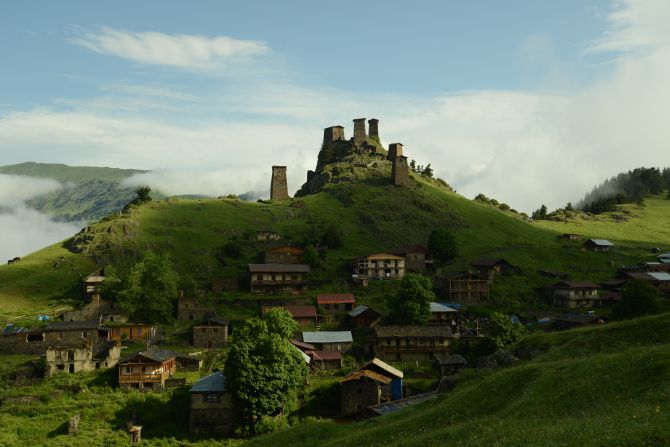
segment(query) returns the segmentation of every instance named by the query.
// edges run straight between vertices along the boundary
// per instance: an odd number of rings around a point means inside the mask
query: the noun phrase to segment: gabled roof
[[[341,360],[342,356],[340,352],[331,350],[332,351],[309,351],[304,354],[309,356],[314,360],[330,361],[331,360]]]
[[[349,343],[353,342],[352,334],[351,331],[321,331],[319,332],[302,332],[303,342],[312,344],[333,343]]]
[[[450,326],[446,325],[435,325],[431,326],[377,326],[374,328],[376,337],[380,338],[391,337],[450,337],[452,334]]]
[[[614,244],[608,240],[602,239],[589,239],[584,243],[586,244],[591,243],[597,246],[605,247],[614,246]]]
[[[349,315],[354,318],[359,316],[369,310],[369,311],[374,313],[381,317],[383,314],[375,309],[365,305],[359,305],[349,312]]]
[[[310,269],[309,265],[299,264],[249,264],[249,271],[252,273],[309,273]]]
[[[649,272],[648,275],[652,276],[655,280],[660,281],[670,281],[670,274],[669,274],[665,272]]]
[[[102,329],[106,329],[100,327],[100,323],[96,320],[92,321],[77,321],[57,322],[49,323],[45,329],[46,332],[71,331],[86,330]]]
[[[380,259],[387,259],[402,260],[406,259],[404,257],[391,254],[387,253],[376,253],[361,257],[364,259],[373,259],[375,260]]]
[[[156,346],[154,346],[146,350],[127,356],[118,363],[125,363],[137,357],[141,356],[153,361],[160,363],[163,363],[171,358],[175,358],[182,355],[175,352],[168,350],[162,349]]]
[[[304,352],[296,346],[294,345],[296,344],[291,344],[291,347],[297,351],[300,355],[302,359],[307,363],[305,364],[310,364],[311,360],[311,358]]]
[[[291,340],[291,343],[298,348],[302,350],[308,350],[313,351],[316,349],[314,345],[296,340]]]
[[[207,393],[226,392],[226,379],[223,371],[219,371],[203,378],[196,382],[192,387],[190,391],[193,393]]]
[[[99,269],[94,272],[90,274],[83,279],[83,282],[88,283],[100,283],[104,281],[105,279],[104,273],[104,269]]]
[[[229,320],[220,317],[214,312],[205,312],[203,319],[203,325],[210,325],[227,326],[230,324]]]
[[[318,316],[316,308],[314,306],[296,305],[271,305],[269,306],[263,306],[261,310],[263,314],[267,313],[269,310],[277,308],[284,309],[290,313],[293,318],[315,318]]]
[[[430,302],[430,312],[433,313],[447,313],[458,312],[457,310],[437,302]]]
[[[377,369],[379,373],[388,376],[402,379],[404,376],[403,372],[395,368],[383,361],[375,357],[370,361],[360,368],[359,370],[370,369],[374,370]]]
[[[340,380],[340,383],[344,383],[361,380],[361,379],[366,378],[385,385],[389,384],[393,380],[389,378],[375,372],[368,370],[360,370],[347,375],[344,379]]]
[[[353,294],[321,294],[316,297],[317,305],[330,304],[344,304],[355,303],[356,300]]]
[[[597,289],[601,287],[597,284],[590,281],[563,281],[558,283],[557,283],[552,286],[554,288],[572,288],[576,289],[580,288]]]

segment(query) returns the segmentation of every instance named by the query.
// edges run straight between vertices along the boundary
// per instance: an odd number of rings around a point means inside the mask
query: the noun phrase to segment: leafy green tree
[[[431,232],[428,241],[428,249],[434,260],[442,263],[447,262],[455,258],[459,252],[457,242],[455,236],[447,230],[443,229],[436,229]]]
[[[532,219],[535,220],[546,220],[548,214],[548,210],[546,206],[546,205],[543,204],[540,208],[532,213]]]
[[[431,168],[431,164],[429,164],[425,166],[422,173],[427,177],[432,178],[434,170]]]
[[[105,279],[102,283],[100,287],[101,295],[106,299],[116,301],[122,288],[122,282],[121,277],[116,268],[112,265],[108,265],[104,267],[104,275]]]
[[[435,300],[435,295],[432,289],[431,279],[417,273],[408,273],[403,279],[399,290],[396,295],[391,297],[388,303],[389,311],[389,320],[395,324],[418,325],[426,325],[430,314],[430,302]]]
[[[304,262],[313,268],[318,267],[320,263],[319,255],[317,249],[312,245],[308,245],[304,251]]]
[[[410,165],[410,169],[415,172],[417,171],[416,161],[415,160],[411,160]]]
[[[624,288],[621,301],[614,307],[614,317],[623,319],[636,317],[656,313],[659,311],[659,295],[656,289],[647,282],[640,280],[631,280]]]
[[[175,272],[171,259],[166,255],[159,255],[149,251],[143,255],[142,259],[133,266],[123,281],[121,289],[118,294],[118,300],[122,308],[131,315],[134,319],[151,323],[167,322],[172,319],[174,304],[178,294],[179,275]]]
[[[304,386],[308,372],[307,366],[297,350],[290,343],[290,338],[299,326],[285,309],[271,309],[263,318],[255,317],[246,320],[237,326],[233,334],[231,347],[226,361],[225,372],[243,434],[255,434],[262,429],[259,425],[265,416],[278,414],[290,400],[291,394]]]
[[[516,323],[508,316],[498,312],[495,312],[490,315],[489,324],[490,337],[493,341],[499,350],[524,336],[527,332],[526,327],[519,323]]]

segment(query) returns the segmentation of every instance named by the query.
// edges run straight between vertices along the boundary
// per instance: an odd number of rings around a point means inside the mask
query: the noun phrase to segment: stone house
[[[378,326],[373,327],[375,334],[373,347],[376,356],[383,360],[398,361],[433,360],[436,354],[451,354],[452,327],[448,325],[416,326]]]
[[[481,278],[485,279],[490,282],[493,282],[496,275],[500,275],[511,268],[511,265],[504,259],[479,259],[470,263],[479,273]]]
[[[317,306],[319,310],[327,314],[331,314],[347,312],[352,310],[356,302],[355,296],[352,294],[321,294],[316,297]]]
[[[16,327],[9,323],[0,336],[0,354],[20,354],[39,355],[43,354],[47,345],[44,338],[44,331],[40,329],[27,330],[21,327]]]
[[[286,245],[267,250],[264,257],[266,264],[302,264],[304,261],[304,251],[302,248]]]
[[[171,377],[176,371],[177,364],[176,360],[177,354],[171,351],[165,350],[154,346],[147,350],[133,354],[121,360],[118,367],[119,377],[119,386],[124,389],[136,388],[142,390],[150,389],[159,391],[165,389],[165,381]]]
[[[375,357],[360,368],[359,370],[369,370],[375,372],[391,379],[391,400],[397,400],[402,399],[403,395],[403,379],[404,375],[403,372],[397,369],[380,359]]]
[[[593,307],[599,307],[602,303],[599,294],[600,285],[589,281],[562,281],[547,288],[553,306],[569,308],[584,307],[588,308]]]
[[[156,328],[150,324],[134,323],[124,323],[120,324],[108,325],[109,334],[108,337],[110,340],[127,341],[150,341],[154,339],[156,334]]]
[[[467,367],[468,362],[465,358],[457,354],[451,355],[436,355],[436,361],[440,370],[440,377],[456,374]]]
[[[455,326],[457,325],[456,316],[458,312],[457,310],[437,302],[430,302],[430,314],[428,320],[429,325],[439,324],[443,324]]]
[[[121,349],[119,343],[113,342],[100,341],[95,343],[83,342],[76,346],[72,345],[68,346],[48,346],[46,350],[45,361],[45,377],[50,377],[59,372],[71,373],[75,373],[91,371],[102,368],[110,368],[116,366],[119,361]]]
[[[90,297],[90,301],[81,308],[63,313],[62,317],[63,321],[88,321],[97,320],[103,323],[111,323],[109,322],[123,323],[128,321],[128,315],[121,309],[119,304],[111,301],[104,301],[99,294],[95,294]]]
[[[391,400],[390,384],[393,380],[376,372],[365,369],[350,373],[344,379],[340,380],[340,408],[342,416],[348,416],[357,414],[369,407]]]
[[[284,309],[289,312],[295,321],[301,326],[316,326],[318,323],[318,314],[315,306],[299,305],[275,305],[271,306],[263,306],[260,313],[264,314],[271,309],[276,308]]]
[[[475,304],[489,299],[490,289],[489,281],[478,274],[474,274],[469,272],[464,272],[451,275],[443,280],[444,289],[448,291],[448,294],[451,301],[464,304]]]
[[[342,355],[340,351],[334,350],[308,350],[304,352],[310,359],[310,364],[314,369],[321,370],[333,370],[342,368]]]
[[[209,349],[219,349],[224,348],[227,342],[229,321],[225,319],[217,317],[216,315],[207,315],[202,323],[194,325],[192,328],[192,343],[194,347],[197,347]]]
[[[318,332],[302,332],[302,342],[310,344],[314,346],[316,351],[339,351],[344,353],[349,351],[351,348],[353,343],[353,339],[351,331],[322,331]]]
[[[78,346],[85,342],[96,343],[100,340],[108,340],[109,336],[109,329],[101,327],[98,321],[68,321],[66,322],[55,322],[48,324],[44,331],[44,340],[47,346]]]
[[[420,245],[412,245],[403,247],[395,251],[395,254],[405,258],[405,266],[407,270],[415,272],[424,272],[428,266],[433,265],[433,260],[429,258],[427,247]]]
[[[190,407],[189,430],[194,437],[212,436],[228,436],[232,434],[234,426],[234,414],[232,397],[226,386],[226,378],[221,370],[201,379],[193,385],[190,391],[191,400]]]
[[[364,305],[359,305],[349,312],[348,316],[350,321],[353,326],[359,328],[366,327],[370,327],[376,324],[380,321],[383,316],[382,313],[368,306]]]
[[[307,275],[310,271],[309,265],[299,264],[286,265],[282,264],[249,264],[249,272],[251,277],[250,286],[250,290],[252,294],[273,294],[298,295],[306,293],[308,284]]]
[[[613,243],[607,240],[603,239],[589,239],[583,244],[583,248],[590,251],[603,252],[608,252],[614,245]]]
[[[205,314],[209,312],[209,309],[201,304],[197,299],[184,297],[184,291],[179,291],[179,297],[177,305],[177,319],[181,321],[194,321],[198,322],[204,320]]]
[[[376,253],[357,259],[355,267],[355,276],[371,279],[399,279],[405,276],[405,257],[384,253]]]

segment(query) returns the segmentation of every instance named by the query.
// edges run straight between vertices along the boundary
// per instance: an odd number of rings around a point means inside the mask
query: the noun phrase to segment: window
[[[263,276],[262,274],[258,274],[257,276],[256,274],[256,279],[257,281],[261,281],[263,280]]]
[[[83,331],[82,334],[82,338],[86,339],[88,337],[88,333],[85,331]]]
[[[361,404],[357,404],[356,407],[357,410],[361,410],[362,408]]]
[[[291,277],[292,280],[294,281],[298,280],[298,276],[296,274],[292,274]]]
[[[218,333],[218,328],[216,327],[214,327],[213,330],[214,333]]]
[[[204,397],[204,401],[207,403],[218,403],[220,400],[220,398],[218,394],[214,393],[206,393]]]
[[[126,374],[130,374],[132,372],[132,368],[130,367],[126,367]]]

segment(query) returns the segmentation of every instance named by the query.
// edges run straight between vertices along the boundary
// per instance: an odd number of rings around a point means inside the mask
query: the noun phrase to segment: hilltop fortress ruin
[[[406,186],[410,184],[409,169],[407,158],[403,152],[403,146],[400,142],[390,144],[387,151],[382,145],[379,135],[379,120],[374,118],[368,119],[366,128],[366,118],[358,118],[353,120],[353,138],[347,139],[345,135],[345,128],[340,125],[331,126],[324,129],[322,146],[319,154],[316,168],[307,172],[306,182],[295,195],[302,196],[318,192],[325,184],[335,181],[334,174],[338,174],[343,178],[349,178],[342,175],[341,169],[328,169],[334,164],[345,161],[350,161],[358,168],[372,168],[389,167],[384,165],[390,162],[391,172],[390,182],[398,186]],[[285,166],[273,166],[272,170],[271,191],[271,200],[284,200],[289,198]]]

